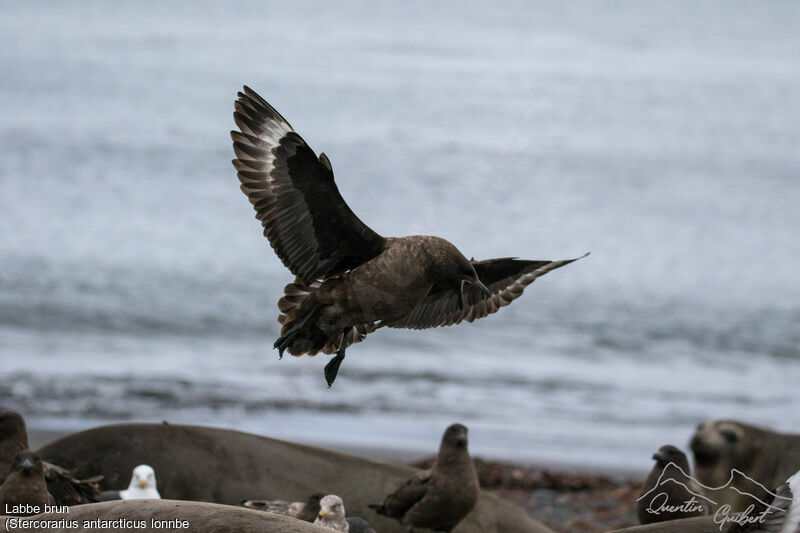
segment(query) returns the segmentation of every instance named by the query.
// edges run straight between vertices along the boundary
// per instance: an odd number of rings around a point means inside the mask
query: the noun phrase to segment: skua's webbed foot
[[[337,376],[342,362],[345,357],[345,343],[343,342],[336,354],[325,366],[324,371],[325,378],[329,388],[331,387]]]
[[[279,359],[282,359],[284,351],[291,345],[293,341],[299,333],[299,329],[295,326],[285,334],[280,336],[276,341],[273,346],[273,348],[277,348],[279,351]]]
[[[284,351],[291,346],[292,343],[302,329],[307,323],[317,315],[321,308],[321,306],[317,305],[308,312],[300,321],[295,324],[276,340],[273,347],[279,349],[279,359],[282,359]]]

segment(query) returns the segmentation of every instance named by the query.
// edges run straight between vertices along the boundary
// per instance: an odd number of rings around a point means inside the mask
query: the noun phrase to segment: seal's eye
[[[728,443],[734,443],[738,441],[738,437],[737,433],[731,430],[726,429],[722,429],[721,432],[723,436]]]

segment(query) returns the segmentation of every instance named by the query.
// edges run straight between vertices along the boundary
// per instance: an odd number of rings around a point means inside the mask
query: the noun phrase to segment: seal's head
[[[733,468],[744,469],[750,464],[754,455],[757,451],[758,440],[756,435],[749,435],[746,426],[733,421],[722,420],[700,423],[690,443],[694,458],[695,471],[699,477],[708,479],[713,478],[727,478]]]

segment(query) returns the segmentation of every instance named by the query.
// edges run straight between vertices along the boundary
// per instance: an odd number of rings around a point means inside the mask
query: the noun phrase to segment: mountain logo
[[[722,485],[715,487],[704,485],[673,462],[669,462],[664,468],[653,488],[637,497],[637,502],[644,500],[649,503],[646,510],[650,514],[659,515],[673,513],[695,513],[702,510],[708,511],[716,509],[713,520],[721,529],[729,523],[746,524],[764,523],[766,517],[771,511],[778,512],[786,508],[786,501],[797,501],[777,494],[738,469],[732,469],[728,480]],[[733,491],[753,501],[744,511],[734,512],[729,504],[719,505],[725,491]],[[676,502],[674,497],[670,500],[670,494],[675,494],[676,491],[687,499]],[[739,488],[748,484],[755,488],[748,490],[743,490]],[[754,493],[761,493],[760,497]]]

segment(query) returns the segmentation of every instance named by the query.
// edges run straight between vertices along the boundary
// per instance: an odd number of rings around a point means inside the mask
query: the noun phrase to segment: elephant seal
[[[418,471],[412,467],[374,461],[310,446],[229,430],[197,426],[150,424],[120,424],[99,427],[63,437],[41,448],[39,452],[44,459],[76,469],[78,473],[97,472],[104,473],[103,488],[110,489],[125,485],[133,467],[143,463],[151,465],[159,474],[159,490],[163,498],[212,502],[235,505],[246,498],[282,499],[302,501],[310,494],[321,492],[338,494],[346,501],[349,514],[366,518],[380,533],[405,532],[404,528],[393,520],[377,515],[366,505],[380,499]],[[477,506],[456,529],[457,533],[553,533],[550,529],[527,516],[524,510],[482,491]]]
[[[0,533],[9,533],[20,530],[32,533],[73,533],[77,531],[112,531],[134,533],[181,533],[185,532],[200,533],[250,533],[256,531],[266,533],[331,533],[327,529],[313,524],[282,516],[246,509],[242,507],[196,502],[164,500],[119,500],[71,507],[68,513],[60,512],[45,513],[25,518],[0,517]],[[21,527],[21,520],[29,520],[34,527]]]
[[[713,517],[706,516],[702,517],[688,518],[637,526],[612,531],[608,533],[720,533],[720,526],[713,521]]]
[[[730,420],[702,422],[689,443],[694,456],[694,470],[696,479],[704,486],[703,492],[717,503],[719,507],[730,505],[732,511],[744,511],[755,500],[743,491],[762,499],[767,493],[767,489],[777,487],[800,468],[800,435],[784,434]]]

